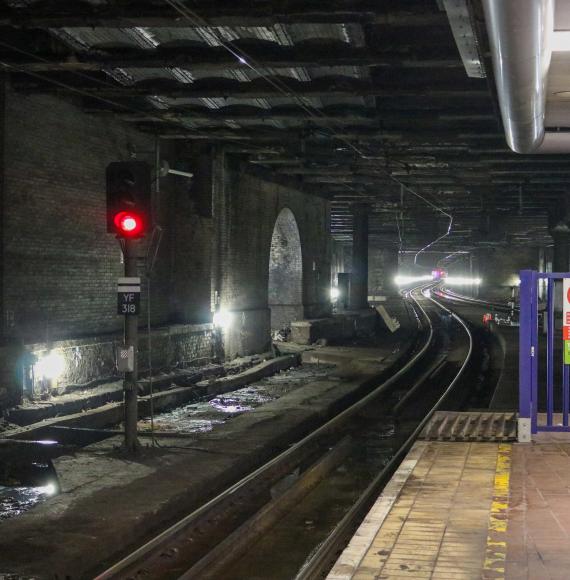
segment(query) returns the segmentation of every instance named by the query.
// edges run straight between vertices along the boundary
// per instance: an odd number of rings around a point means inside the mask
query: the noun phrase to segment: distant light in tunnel
[[[332,287],[330,291],[330,296],[332,301],[336,301],[340,296],[340,292],[339,288],[335,287]]]
[[[215,312],[213,316],[213,323],[216,328],[224,329],[228,329],[232,326],[234,319],[234,315],[231,311],[221,309],[221,310]]]
[[[432,280],[432,275],[414,276],[399,275],[395,277],[394,281],[396,285],[401,286],[418,282],[424,281],[428,281]]]
[[[34,372],[35,376],[41,379],[56,380],[64,374],[66,365],[64,357],[58,353],[52,352],[46,356],[40,357],[34,365]]]
[[[448,277],[444,280],[446,285],[479,285],[483,282],[480,278],[460,277]]]

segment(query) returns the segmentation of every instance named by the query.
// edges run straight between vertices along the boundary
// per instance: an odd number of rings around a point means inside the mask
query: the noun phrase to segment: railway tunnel
[[[51,579],[177,578],[239,580],[407,578],[567,578],[569,545],[570,339],[570,206],[568,201],[570,4],[563,0],[304,0],[219,1],[187,0],[0,0],[0,577]]]

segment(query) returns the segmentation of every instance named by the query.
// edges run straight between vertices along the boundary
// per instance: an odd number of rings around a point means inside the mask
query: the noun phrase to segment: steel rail
[[[466,323],[457,315],[434,299],[427,292],[433,288],[434,284],[428,284],[421,289],[424,297],[449,314],[463,327],[469,338],[469,349],[461,368],[432,408],[384,468],[374,479],[364,491],[356,502],[325,540],[320,545],[296,576],[294,580],[311,580],[322,576],[330,567],[339,548],[351,534],[365,515],[371,504],[378,495],[382,487],[405,456],[432,417],[453,390],[465,371],[471,359],[473,351],[473,336]]]
[[[487,301],[458,294],[450,290],[444,284],[440,287],[439,291],[443,296],[441,297],[451,300],[464,303],[490,307],[496,309],[508,311],[512,311],[511,307],[504,303],[492,302]],[[517,307],[515,307],[515,311],[520,309]]]
[[[410,298],[422,314],[429,330],[427,339],[419,351],[401,368],[394,374],[364,397],[322,425],[305,437],[236,483],[159,534],[107,569],[96,576],[94,580],[108,580],[120,578],[122,573],[129,572],[129,578],[133,567],[141,565],[147,560],[183,534],[185,529],[189,528],[210,510],[221,502],[232,496],[259,477],[287,459],[301,448],[313,443],[319,438],[341,425],[356,413],[365,408],[373,400],[383,393],[414,367],[424,356],[430,347],[434,337],[434,329],[429,317],[419,302],[410,291]]]

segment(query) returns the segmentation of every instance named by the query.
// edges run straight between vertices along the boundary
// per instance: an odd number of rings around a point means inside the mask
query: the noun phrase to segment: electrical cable
[[[151,318],[151,280],[150,275],[147,271],[147,347],[149,379],[150,414],[151,434],[151,441],[153,446],[159,446],[158,442],[155,435],[154,416],[154,402],[153,381],[152,358]]]
[[[146,264],[147,290],[147,338],[148,342],[147,346],[149,381],[150,413],[151,429],[151,439],[153,446],[160,446],[155,436],[154,421],[154,404],[153,381],[152,358],[151,305],[151,278],[162,238],[162,227],[156,226],[153,230],[150,242],[147,247]]]
[[[447,231],[442,235],[437,238],[421,249],[415,254],[414,259],[414,265],[427,269],[430,268],[426,266],[422,266],[417,263],[418,256],[422,253],[427,250],[431,247],[436,244],[441,240],[450,235],[453,222],[452,216],[449,216],[449,222]]]

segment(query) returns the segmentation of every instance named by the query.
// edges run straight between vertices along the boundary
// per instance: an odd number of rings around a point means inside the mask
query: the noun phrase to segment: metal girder
[[[450,99],[457,99],[473,101],[488,100],[488,92],[484,89],[475,90],[454,83],[447,86],[438,84],[437,88],[429,89],[424,87],[408,88],[387,82],[375,84],[373,82],[346,78],[340,79],[321,79],[308,82],[286,82],[284,88],[279,89],[263,79],[245,83],[234,81],[215,82],[211,80],[185,84],[167,81],[149,81],[131,86],[115,85],[109,80],[105,83],[77,78],[70,79],[55,77],[61,82],[67,82],[77,88],[81,88],[93,95],[108,98],[119,98],[133,96],[159,96],[171,98],[263,98],[282,97],[294,99],[299,96],[316,98],[323,97],[330,98],[348,96],[377,96],[395,99],[402,97]],[[15,87],[30,93],[62,93],[62,88],[47,82],[39,82],[35,79],[15,78]]]
[[[272,6],[250,4],[246,10],[236,2],[212,2],[207,5],[188,4],[187,18],[167,4],[159,5],[139,1],[136,10],[120,5],[95,6],[76,1],[59,2],[57,6],[49,2],[37,2],[33,7],[7,8],[0,9],[0,25],[22,25],[41,28],[62,27],[98,27],[117,28],[140,27],[190,27],[198,25],[193,22],[194,14],[214,26],[268,27],[277,24],[300,24],[307,23],[344,24],[348,23],[395,27],[401,26],[410,27],[442,26],[446,24],[446,16],[429,10],[413,9],[403,10],[369,1],[352,2],[349,9],[333,1],[328,3],[325,10],[322,3],[308,2],[300,5],[289,2],[274,2]]]

